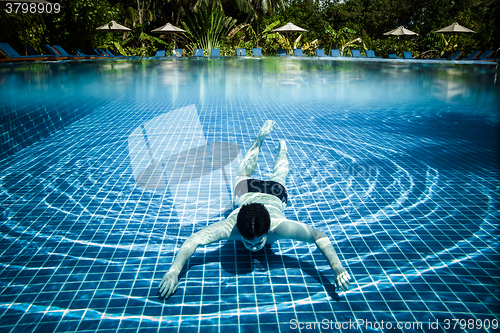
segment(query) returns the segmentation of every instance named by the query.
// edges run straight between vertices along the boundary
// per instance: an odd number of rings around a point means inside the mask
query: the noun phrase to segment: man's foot
[[[263,125],[258,134],[255,140],[255,141],[259,141],[260,144],[263,140],[264,140],[266,136],[272,132],[276,128],[276,124],[275,122],[271,120],[267,120]]]
[[[286,141],[284,139],[281,139],[278,144],[278,145],[275,150],[275,152],[280,153],[277,155],[286,154],[287,150],[287,148]]]

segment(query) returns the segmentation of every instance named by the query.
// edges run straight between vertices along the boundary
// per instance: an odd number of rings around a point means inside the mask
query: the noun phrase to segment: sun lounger
[[[482,51],[474,51],[471,53],[465,58],[457,59],[460,60],[475,60],[481,52]]]
[[[374,51],[372,50],[366,50],[366,57],[369,58],[381,58],[377,56],[376,56]]]
[[[253,48],[252,51],[253,56],[255,57],[259,56],[257,57],[260,57],[262,56],[261,49],[262,48]]]
[[[56,60],[75,60],[76,57],[75,56],[67,55],[63,55],[57,51],[54,47],[47,44],[42,44],[42,46],[50,55],[54,56]],[[78,56],[77,59],[84,59],[85,57]]]
[[[203,57],[203,49],[195,49],[194,53],[194,57]]]
[[[403,55],[404,59],[414,59],[411,52],[405,51],[404,50]]]
[[[440,58],[444,58],[445,59],[449,57],[449,56],[453,53],[449,51],[445,51],[442,56],[438,57]]]
[[[397,59],[400,57],[398,57],[396,52],[394,51],[389,51],[388,54],[388,58],[391,59]]]
[[[246,56],[246,49],[242,48],[238,48],[236,51],[236,55],[239,56]]]
[[[108,54],[103,52],[102,49],[98,49],[100,50],[94,48],[93,50],[94,52],[97,56],[109,58],[109,55]]]
[[[332,49],[331,52],[331,56],[334,57],[341,57],[340,50],[338,49]]]
[[[74,52],[75,51],[77,55],[84,56],[85,56],[85,53],[78,48],[74,48]]]
[[[322,49],[316,49],[316,56],[319,57],[324,57],[326,56],[324,50]]]
[[[361,56],[360,50],[351,50],[351,54],[353,58],[360,58]]]
[[[114,58],[137,58],[137,56],[127,56],[117,55],[110,50],[108,49],[98,49],[101,51],[109,56],[109,57]]]
[[[277,55],[283,57],[290,56],[287,53],[285,49],[279,48],[277,50]]]
[[[452,55],[445,58],[444,55],[442,57],[435,59],[438,60],[457,60],[459,56],[464,52],[462,51],[457,51],[452,54]]]
[[[304,57],[305,55],[303,53],[302,49],[294,49],[294,56],[299,57]]]
[[[458,60],[458,59],[461,55],[462,53],[463,55],[463,51],[457,51],[453,53],[448,59],[449,60]]]
[[[82,50],[78,48],[74,48],[74,50],[78,56],[89,57],[92,59],[105,58],[104,56],[96,55],[88,55],[81,51]]]
[[[165,57],[166,53],[166,51],[164,50],[157,50],[155,54],[155,57]]]
[[[489,58],[493,53],[495,51],[491,50],[486,50],[477,57],[476,60],[490,60]]]
[[[100,57],[105,58],[120,58],[123,56],[116,56],[109,51],[110,50],[97,49],[93,49],[94,53]]]
[[[4,59],[0,59],[2,62],[7,61],[38,61],[51,60],[55,60],[53,56],[40,55],[36,55],[22,56],[18,53],[7,43],[0,43],[0,51],[8,58]]]
[[[211,49],[210,56],[211,57],[220,57],[220,50],[218,49]]]
[[[71,55],[64,50],[61,46],[57,45],[53,45],[52,48],[62,56],[67,57],[71,57],[75,60],[85,59],[89,59],[92,57],[88,56],[77,56]]]
[[[37,50],[34,49],[32,45],[28,44],[23,44],[24,48],[25,47],[28,54],[29,55],[40,55]]]
[[[184,50],[180,49],[175,49],[171,52],[173,53],[169,56],[172,57],[182,57],[182,51]]]

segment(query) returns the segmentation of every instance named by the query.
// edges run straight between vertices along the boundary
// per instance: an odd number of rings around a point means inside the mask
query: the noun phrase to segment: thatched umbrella
[[[108,23],[97,28],[95,29],[102,32],[124,32],[131,31],[131,29],[119,24],[113,20]]]
[[[418,34],[408,29],[407,29],[403,26],[399,26],[399,27],[393,30],[384,33],[384,35],[393,36],[398,36],[400,48],[401,48],[401,37],[399,36],[411,36],[418,35]]]
[[[451,38],[453,38],[454,35],[456,40],[458,40],[458,34],[467,33],[476,33],[476,32],[472,30],[462,26],[456,22],[454,22],[454,23],[450,25],[436,31],[434,32],[437,33],[453,34],[447,42],[448,43],[450,42]]]
[[[434,32],[438,33],[474,33],[476,32],[472,30],[462,26],[456,22],[454,22],[454,23],[450,25]]]
[[[100,32],[106,32],[104,33],[111,32],[112,34],[112,39],[114,42],[114,32],[126,32],[131,31],[131,29],[119,24],[113,20],[108,23],[97,28],[95,29]]]
[[[271,31],[276,32],[283,32],[287,33],[288,39],[289,41],[289,34],[293,32],[307,32],[308,30],[302,28],[293,24],[293,23],[290,22],[285,25],[275,29]],[[292,47],[291,44],[290,42],[290,47]]]
[[[401,26],[397,28],[388,32],[384,33],[384,35],[395,35],[399,36],[404,35],[418,35],[418,34],[410,30],[405,28],[404,26]]]
[[[150,32],[161,34],[165,34],[169,35],[172,34],[175,36],[173,37],[174,43],[174,50],[176,47],[176,39],[175,37],[177,33],[185,33],[186,31],[173,25],[169,23],[168,23],[163,26],[153,30]]]

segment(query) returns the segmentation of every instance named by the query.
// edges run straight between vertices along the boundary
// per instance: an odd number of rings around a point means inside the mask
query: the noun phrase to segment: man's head
[[[237,227],[242,237],[242,240],[246,248],[254,252],[255,252],[263,248],[267,239],[267,234],[270,228],[270,222],[271,222],[269,213],[263,204],[257,203],[251,203],[241,207],[237,217]]]

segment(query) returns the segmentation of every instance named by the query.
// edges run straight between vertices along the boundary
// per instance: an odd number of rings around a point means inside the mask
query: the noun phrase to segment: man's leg
[[[260,130],[252,145],[248,151],[247,151],[239,165],[237,170],[237,174],[235,182],[235,185],[241,180],[252,176],[257,166],[258,162],[258,156],[261,145],[266,136],[270,133],[275,129],[276,125],[274,121],[268,120],[264,124]]]
[[[286,180],[289,170],[289,164],[287,154],[286,140],[280,140],[278,148],[279,149],[279,153],[274,165],[273,174],[270,178],[270,180],[275,181],[279,183],[284,186],[286,185]]]

